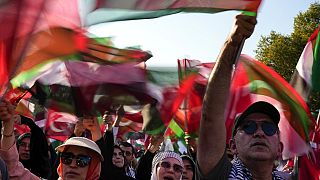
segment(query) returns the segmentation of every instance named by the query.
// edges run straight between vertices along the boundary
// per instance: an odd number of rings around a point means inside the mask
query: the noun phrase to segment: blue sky
[[[214,61],[218,55],[221,48],[232,26],[233,18],[240,12],[234,11],[229,11],[216,14],[205,14],[187,13],[167,16],[155,19],[145,20],[139,20],[120,22],[109,23],[93,26],[88,30],[98,36],[114,37],[115,46],[120,47],[135,46],[140,45],[143,50],[148,50],[152,52],[153,56],[147,63],[148,66],[177,66],[176,60],[185,58],[200,60],[204,62]],[[312,3],[317,2],[314,0],[265,0],[261,6],[258,16],[258,23],[254,33],[245,43],[242,53],[247,54],[251,56],[255,55],[254,51],[261,36],[267,35],[273,30],[282,34],[290,34],[293,30],[293,24],[294,18],[300,12],[306,11]]]

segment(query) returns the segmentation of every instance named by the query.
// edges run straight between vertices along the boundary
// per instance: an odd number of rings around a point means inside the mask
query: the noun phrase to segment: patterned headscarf
[[[164,159],[169,158],[173,158],[177,160],[178,160],[180,166],[181,165],[183,168],[183,162],[179,154],[176,153],[172,151],[164,151],[162,152],[158,152],[153,159],[152,164],[152,173],[151,180],[157,180],[156,173],[157,165]]]

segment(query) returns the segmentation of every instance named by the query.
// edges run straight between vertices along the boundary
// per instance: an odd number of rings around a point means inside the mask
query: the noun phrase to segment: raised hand
[[[148,150],[152,153],[154,153],[160,149],[160,146],[163,141],[164,141],[164,137],[161,135],[157,135],[159,136],[151,136],[150,143],[148,147]]]
[[[232,30],[229,36],[231,41],[231,43],[236,45],[240,43],[241,41],[250,37],[254,31],[255,26],[257,23],[256,17],[254,16],[249,16],[241,14],[240,14],[236,16],[235,19]]]
[[[75,136],[79,137],[79,136],[83,135],[82,134],[85,130],[84,126],[83,125],[83,121],[82,120],[78,120],[75,125],[74,132]]]
[[[96,117],[85,117],[83,120],[83,127],[91,132],[93,142],[94,141],[95,141],[101,138],[102,136],[98,120]]]
[[[14,106],[8,101],[4,100],[0,102],[0,118],[2,121],[3,122],[7,122],[11,121],[14,122],[15,112],[15,106]]]

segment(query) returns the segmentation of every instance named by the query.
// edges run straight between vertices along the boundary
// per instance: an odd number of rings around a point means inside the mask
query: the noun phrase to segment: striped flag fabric
[[[184,131],[189,134],[193,134],[197,135],[200,123],[201,116],[202,102],[208,78],[211,71],[215,63],[203,63],[197,60],[181,59],[183,60],[178,60],[178,66],[179,80],[182,81],[186,77],[193,73],[196,73],[196,78],[194,83],[177,112],[175,114],[174,118],[181,127],[183,127]]]
[[[199,1],[181,0],[133,0],[129,1],[125,0],[96,0],[94,6],[91,1],[85,1],[80,5],[81,9],[87,9],[85,15],[85,25],[88,26],[95,24],[106,22],[140,19],[156,18],[162,16],[174,14],[182,12],[190,12],[211,13],[215,13],[227,10],[242,10],[256,12],[262,0],[227,0],[229,1],[221,0],[203,0]]]
[[[280,132],[281,139],[284,145],[283,157],[288,158],[292,157],[295,155],[301,155],[307,153],[310,149],[309,140],[310,142],[310,132],[314,129],[315,122],[307,105],[302,98],[281,76],[261,62],[244,55],[241,55],[233,77],[230,91],[231,93],[228,104],[226,125],[228,134],[228,140],[231,136],[232,126],[236,115],[244,111],[250,104],[260,100],[264,100],[274,104],[280,112],[281,116],[281,119],[279,123]]]
[[[307,103],[308,97],[311,90],[320,91],[320,43],[319,28],[317,28],[308,40],[308,41],[303,51],[297,64],[296,69],[290,83],[296,90],[304,99]]]
[[[0,5],[0,22],[7,27],[0,30],[0,89],[0,94],[4,93],[4,91],[8,82],[20,67],[26,56],[29,56],[40,50],[43,51],[49,50],[50,49],[46,46],[54,41],[51,33],[55,34],[55,32],[50,30],[57,29],[75,29],[80,27],[80,19],[77,0],[64,1],[62,0],[52,1],[38,0],[34,1],[22,0],[14,0],[10,1],[3,1]],[[56,55],[62,54],[67,51],[61,47],[65,47],[67,50],[72,49],[72,45],[69,49],[66,42],[61,46],[57,47],[57,49],[61,48],[59,53],[51,52]],[[42,56],[37,56],[42,60],[47,60],[48,58],[42,54]]]
[[[31,90],[35,89],[34,94],[40,102],[48,108],[73,114],[82,117],[86,113],[94,113],[90,115],[97,114],[94,112],[104,113],[110,105],[114,104],[133,105],[138,105],[145,104],[150,101],[154,101],[147,88],[146,87],[146,81],[145,70],[138,67],[136,63],[126,63],[114,65],[103,65],[95,63],[76,61],[58,61],[52,64],[51,68],[31,81],[26,83],[22,86]]]

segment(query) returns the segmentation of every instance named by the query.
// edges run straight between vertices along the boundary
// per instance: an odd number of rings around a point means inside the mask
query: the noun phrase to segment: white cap
[[[99,147],[95,142],[87,138],[83,137],[73,137],[67,140],[61,145],[56,148],[57,151],[59,152],[63,152],[65,147],[68,146],[74,146],[83,147],[92,150],[97,153],[100,158],[101,162],[102,161],[104,160]]]

